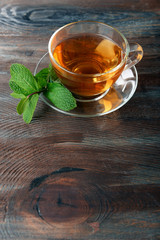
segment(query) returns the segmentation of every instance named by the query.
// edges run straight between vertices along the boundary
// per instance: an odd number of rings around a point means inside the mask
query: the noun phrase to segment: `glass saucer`
[[[131,67],[131,68],[124,71],[123,72],[119,78],[115,83],[110,89],[106,95],[105,95],[101,98],[96,101],[88,102],[81,102],[77,101],[77,107],[74,109],[68,112],[60,109],[54,106],[42,93],[40,97],[46,104],[55,110],[64,114],[80,117],[89,117],[102,116],[113,112],[117,110],[126,104],[131,98],[135,92],[138,82],[138,75],[135,66]],[[42,68],[48,67],[50,61],[48,52],[44,54],[37,64],[36,69],[35,67],[34,75],[39,72]]]

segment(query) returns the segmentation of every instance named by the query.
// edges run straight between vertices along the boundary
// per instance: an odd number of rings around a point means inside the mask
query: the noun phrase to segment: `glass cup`
[[[121,33],[116,29],[106,24],[100,22],[90,21],[82,21],[78,22],[74,22],[66,25],[54,32],[49,41],[48,48],[50,60],[54,69],[61,81],[63,85],[67,87],[75,96],[78,101],[94,101],[101,98],[108,92],[110,88],[116,81],[124,70],[130,68],[136,64],[142,59],[143,55],[143,49],[139,44],[135,43],[129,44],[127,40],[122,33]],[[106,68],[104,67],[105,71],[101,66],[101,61],[94,60],[96,53],[92,53],[89,43],[85,44],[85,36],[89,36],[90,38],[93,36],[101,39],[100,43],[98,47],[101,51],[102,57],[103,59],[103,51],[105,54],[105,51],[113,52],[116,48],[121,50],[121,53],[118,59],[118,63],[114,66]],[[83,45],[81,40],[77,46],[77,50],[82,57],[79,59],[77,54],[72,54],[70,61],[77,64],[76,66],[72,67],[72,70],[68,69],[63,63],[62,54],[65,58],[66,50],[69,46],[66,41],[65,47],[59,47],[59,49],[56,55],[54,55],[54,51],[59,44],[63,42],[67,39],[74,39],[78,40],[79,36],[84,36]],[[61,61],[57,61],[57,54],[61,53],[58,58],[61,58]],[[110,59],[113,63],[116,59]],[[83,71],[79,71],[80,68]],[[72,48],[69,49],[72,51]]]

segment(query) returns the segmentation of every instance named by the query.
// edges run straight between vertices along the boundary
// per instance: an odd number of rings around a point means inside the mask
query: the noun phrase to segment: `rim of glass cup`
[[[129,44],[127,40],[123,34],[115,28],[109,25],[102,22],[96,21],[78,21],[76,22],[72,22],[65,25],[59,28],[54,32],[50,38],[48,45],[48,49],[49,55],[52,59],[55,64],[56,65],[61,69],[64,71],[68,72],[68,73],[73,75],[76,76],[93,77],[99,77],[105,75],[109,73],[111,73],[117,70],[123,65],[127,58],[129,54],[130,50]],[[59,64],[57,62],[54,58],[52,52],[51,47],[52,41],[56,34],[63,29],[70,25],[78,24],[79,23],[92,23],[101,24],[106,26],[112,29],[118,33],[123,39],[125,43],[126,47],[125,55],[123,59],[116,67],[109,71],[103,73],[89,74],[85,74],[75,73],[63,67]]]

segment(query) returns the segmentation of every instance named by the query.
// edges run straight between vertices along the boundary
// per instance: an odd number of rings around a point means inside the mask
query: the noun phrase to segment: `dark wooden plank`
[[[159,189],[160,183],[159,172],[160,166],[159,162],[160,156],[159,144],[160,140],[160,126],[159,121],[160,117],[159,70],[159,13],[160,5],[158,0],[133,1],[85,0],[80,1],[74,0],[39,0],[29,1],[11,0],[7,1],[1,0],[0,5],[0,110],[0,210],[0,240],[30,240],[34,239],[43,240],[85,239],[90,240],[126,240],[156,240],[160,239],[159,220],[160,200]],[[54,30],[69,22],[86,19],[97,20],[104,22],[116,27],[123,32],[130,42],[139,42],[144,48],[144,58],[137,66],[139,77],[138,89],[132,99],[122,108],[113,113],[106,116],[86,119],[66,116],[51,109],[40,100],[31,125],[25,124],[22,119],[16,112],[16,106],[19,100],[13,100],[10,96],[11,91],[8,86],[10,65],[14,62],[24,63],[33,72],[37,62],[46,51],[49,38]]]

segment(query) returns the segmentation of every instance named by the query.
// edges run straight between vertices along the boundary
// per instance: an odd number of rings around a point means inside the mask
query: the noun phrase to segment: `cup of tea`
[[[116,29],[104,23],[92,21],[80,21],[68,24],[60,28],[54,32],[49,41],[48,48],[50,60],[54,69],[64,86],[65,86],[75,95],[77,99],[86,101],[94,99],[105,94],[116,81],[124,70],[133,66],[141,60],[143,56],[143,49],[139,44],[135,43],[129,44],[127,40],[122,33],[121,33]]]

